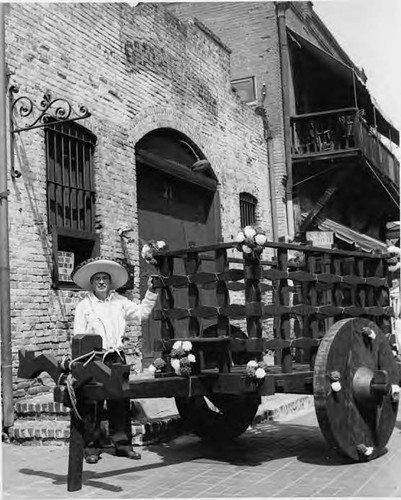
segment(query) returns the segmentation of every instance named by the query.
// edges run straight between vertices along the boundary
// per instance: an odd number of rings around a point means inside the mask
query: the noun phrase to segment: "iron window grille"
[[[256,224],[256,213],[257,199],[252,195],[248,193],[242,192],[244,193],[240,193],[239,199],[240,203],[240,211],[241,227],[252,225]]]
[[[54,262],[53,285],[57,288],[61,281],[68,285],[73,286],[69,277],[64,268],[60,270],[68,260],[65,255],[71,256],[70,262],[76,265],[88,258],[95,256],[99,250],[99,239],[95,231],[95,194],[93,160],[94,150],[96,143],[96,136],[88,130],[75,122],[49,124],[45,129],[47,176],[47,201],[48,221],[53,237],[53,256]]]

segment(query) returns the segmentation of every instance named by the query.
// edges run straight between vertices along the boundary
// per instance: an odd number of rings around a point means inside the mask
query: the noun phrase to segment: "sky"
[[[401,59],[400,55],[401,45],[401,0],[315,0],[312,5],[315,11],[357,67],[363,67],[368,78],[366,85],[386,117],[394,124],[397,129],[401,131]]]

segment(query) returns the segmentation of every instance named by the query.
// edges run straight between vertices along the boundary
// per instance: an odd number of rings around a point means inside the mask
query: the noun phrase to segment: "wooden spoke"
[[[314,396],[316,413],[321,430],[326,439],[336,451],[356,461],[364,461],[378,457],[386,451],[385,447],[392,433],[396,420],[398,405],[399,378],[397,366],[387,338],[376,324],[364,318],[351,318],[339,321],[330,328],[321,342],[316,358],[314,376]]]

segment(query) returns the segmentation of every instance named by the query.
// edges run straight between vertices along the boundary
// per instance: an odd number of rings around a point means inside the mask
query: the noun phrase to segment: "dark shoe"
[[[141,454],[140,454],[133,450],[131,446],[119,446],[121,447],[116,447],[115,451],[115,455],[121,457],[125,457],[131,459],[141,459]]]
[[[86,463],[90,464],[94,464],[98,463],[99,459],[99,455],[97,454],[88,454],[85,458]]]

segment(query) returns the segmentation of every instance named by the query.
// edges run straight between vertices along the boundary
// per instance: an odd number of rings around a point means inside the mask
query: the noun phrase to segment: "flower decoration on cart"
[[[167,246],[165,242],[161,240],[159,241],[151,240],[143,245],[141,255],[142,257],[148,264],[157,265],[157,261],[154,254],[159,251],[166,250]]]
[[[259,259],[260,255],[262,252],[267,239],[266,235],[262,232],[256,229],[252,226],[247,226],[238,232],[234,240],[237,242],[237,250],[253,257],[254,258]]]
[[[400,270],[401,268],[401,261],[400,263],[401,255],[401,249],[398,247],[394,245],[390,245],[387,249],[387,251],[390,256],[388,260],[388,265],[389,263],[388,270],[391,272],[395,273],[395,272]]]
[[[159,373],[163,371],[166,365],[166,362],[161,358],[156,358],[153,362],[148,368],[151,373],[155,373],[157,372]]]
[[[246,368],[246,374],[248,378],[252,379],[261,380],[265,378],[267,365],[262,361],[261,361],[252,360],[247,363]]]
[[[176,341],[173,345],[170,354],[170,363],[176,374],[180,376],[190,376],[192,369],[192,364],[196,363],[196,359],[195,355],[191,353],[192,349],[192,343],[189,341]]]

